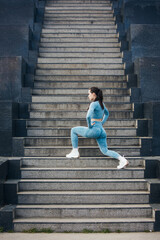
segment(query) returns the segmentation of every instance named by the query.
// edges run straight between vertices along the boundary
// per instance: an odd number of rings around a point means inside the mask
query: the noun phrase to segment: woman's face
[[[90,89],[89,91],[88,89],[88,97],[90,101],[94,101],[96,98],[97,97],[95,93],[91,93]]]

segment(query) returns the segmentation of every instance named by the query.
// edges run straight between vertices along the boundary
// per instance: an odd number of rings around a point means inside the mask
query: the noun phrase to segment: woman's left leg
[[[118,154],[118,153],[114,151],[108,150],[107,141],[106,137],[99,137],[101,138],[97,138],[96,140],[100,149],[100,150],[103,154],[116,159],[119,160],[120,154]]]
[[[78,149],[78,135],[83,136],[81,137],[92,138],[97,138],[99,137],[101,133],[101,129],[94,126],[92,128],[84,127],[78,126],[80,127],[75,127],[71,129],[71,140],[73,149],[72,149],[71,153],[67,154],[66,157],[69,158],[78,158],[80,155]]]
[[[103,154],[116,159],[119,160],[119,166],[118,164],[117,169],[121,169],[128,165],[129,163],[126,159],[116,152],[114,151],[108,150],[107,143],[107,139],[105,131],[103,131],[101,136],[100,137],[96,139],[100,149]]]
[[[73,148],[78,148],[78,135],[83,136],[81,137],[92,138],[97,138],[99,137],[101,133],[101,129],[96,127],[95,126],[91,128],[80,126],[79,127],[75,127],[71,129],[71,140]]]

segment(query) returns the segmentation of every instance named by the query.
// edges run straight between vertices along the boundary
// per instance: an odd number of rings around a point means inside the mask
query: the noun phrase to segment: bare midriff
[[[103,120],[101,119],[91,119],[91,121],[96,121],[101,122]]]

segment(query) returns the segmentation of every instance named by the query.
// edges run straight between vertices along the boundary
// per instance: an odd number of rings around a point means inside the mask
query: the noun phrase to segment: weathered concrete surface
[[[27,240],[33,238],[35,239],[33,240],[45,240],[43,239],[50,240],[68,240],[100,240],[98,239],[103,240],[126,240],[130,239],[131,240],[154,240],[159,240],[160,238],[160,232],[156,232],[152,233],[119,233],[99,234],[73,234],[75,233],[67,234],[60,234],[56,233],[48,234],[40,233],[42,234],[35,234],[15,233],[2,233],[0,234],[1,240]]]

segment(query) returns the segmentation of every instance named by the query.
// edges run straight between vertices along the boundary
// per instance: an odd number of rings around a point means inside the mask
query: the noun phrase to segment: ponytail
[[[99,101],[99,103],[102,109],[104,109],[103,100],[103,94],[102,90],[96,87],[91,87],[90,89],[91,93],[95,93],[97,97],[96,97],[95,101]]]

